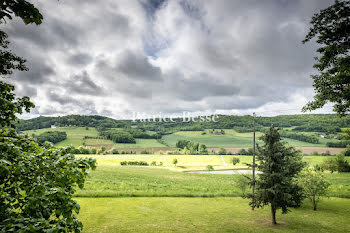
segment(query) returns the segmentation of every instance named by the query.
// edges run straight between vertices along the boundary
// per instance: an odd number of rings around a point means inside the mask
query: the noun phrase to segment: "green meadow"
[[[245,232],[260,232],[264,233],[277,232],[299,233],[304,232],[333,233],[341,233],[348,232],[350,228],[350,199],[331,198],[323,200],[319,205],[318,211],[313,211],[309,201],[305,200],[301,208],[293,209],[288,214],[284,215],[279,211],[277,213],[277,220],[279,224],[275,226],[270,225],[270,208],[252,210],[248,205],[248,200],[237,197],[201,198],[167,197],[158,198],[136,197],[133,198],[76,198],[81,207],[79,218],[83,222],[84,226],[83,232],[90,233],[117,233],[121,232],[125,233],[142,232],[150,233],[157,232],[219,232],[236,232],[240,233]]]

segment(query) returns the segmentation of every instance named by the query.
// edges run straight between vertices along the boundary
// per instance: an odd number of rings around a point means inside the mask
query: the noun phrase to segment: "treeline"
[[[51,142],[55,144],[64,140],[68,137],[67,136],[66,132],[58,131],[49,131],[42,133],[39,135],[37,135],[33,134],[33,137],[36,138],[39,144],[43,144],[46,140],[47,141]]]
[[[182,150],[184,154],[190,154],[194,155],[199,154],[208,154],[208,151],[206,145],[189,141],[187,140],[180,140],[176,143],[176,147]]]
[[[27,120],[21,120],[17,126],[18,131],[31,130],[46,128],[50,128],[52,124],[59,127],[71,126],[86,127],[94,127],[115,128],[119,128],[126,127],[130,125],[130,121],[120,120],[115,120],[107,117],[95,115],[94,116],[76,115],[66,115],[68,116],[50,117],[46,117],[42,116],[35,118]]]
[[[128,132],[116,129],[107,129],[105,130],[100,130],[99,132],[101,136],[112,141],[116,143],[136,143],[136,141],[134,137]]]
[[[312,126],[306,125],[308,126],[299,126],[292,129],[294,131],[311,132],[318,132],[333,133],[341,132],[341,128],[340,127],[330,126],[331,125],[325,126]]]
[[[161,135],[172,133],[183,130],[198,131],[206,129],[235,129],[239,132],[252,132],[253,117],[248,115],[244,116],[218,115],[216,122],[212,121],[208,122],[184,122],[182,118],[174,119],[174,122],[145,122],[138,120],[134,122],[131,120],[117,120],[101,116],[91,116],[69,115],[70,116],[56,117],[40,117],[28,120],[21,120],[18,126],[18,131],[29,130],[44,128],[49,128],[51,125],[62,126],[99,127],[104,128],[130,128],[135,125],[138,129],[154,131]],[[305,114],[303,115],[287,115],[271,117],[256,117],[256,127],[257,131],[263,131],[265,127],[269,127],[273,124],[274,126],[283,128],[288,127],[295,127],[292,131],[312,131],[328,133],[339,133],[341,128],[350,128],[350,116],[346,116],[341,118],[334,114]]]
[[[143,139],[160,139],[161,135],[157,133],[152,135],[148,134],[145,130],[139,129],[125,128],[127,129],[111,129],[99,127],[97,129],[101,137],[111,140],[114,142],[119,143],[136,143],[136,138]]]
[[[341,141],[337,142],[328,142],[326,143],[327,147],[340,148],[344,148],[348,146],[349,144],[350,146],[350,141]]]
[[[314,144],[318,144],[320,143],[318,138],[316,136],[301,134],[303,133],[292,133],[285,131],[282,130],[279,132],[281,137],[294,139],[295,140],[302,141]]]

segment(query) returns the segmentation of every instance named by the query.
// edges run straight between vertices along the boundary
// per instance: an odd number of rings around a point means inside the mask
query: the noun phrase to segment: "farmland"
[[[84,224],[84,232],[243,232],[315,232],[345,232],[350,226],[347,220],[350,216],[350,173],[324,172],[325,177],[330,183],[328,190],[329,197],[320,202],[318,211],[313,211],[309,201],[305,200],[300,208],[292,209],[288,215],[277,214],[279,225],[271,226],[268,208],[251,211],[248,199],[242,199],[243,190],[238,186],[241,175],[192,173],[198,171],[206,170],[209,164],[215,170],[248,169],[247,164],[252,162],[252,156],[236,154],[241,148],[250,149],[253,143],[253,132],[239,132],[238,129],[228,128],[216,129],[206,128],[202,130],[188,131],[180,127],[163,130],[142,125],[140,131],[152,136],[160,134],[162,138],[135,138],[135,143],[118,143],[101,136],[98,124],[95,126],[67,126],[24,131],[29,135],[42,133],[48,131],[63,131],[67,133],[67,139],[56,144],[57,147],[72,145],[76,147],[95,148],[100,151],[102,147],[106,150],[95,154],[76,154],[77,158],[94,157],[97,161],[97,169],[91,172],[82,189],[78,189],[73,198],[82,206],[78,217]],[[327,142],[337,142],[336,133],[325,133],[327,138],[318,136],[323,132],[301,131],[296,133],[317,137],[320,142],[315,144],[289,138],[281,139],[306,154],[330,152],[332,154],[339,154],[344,148],[327,148]],[[209,155],[182,155],[175,146],[180,139],[205,144],[208,148]],[[321,164],[328,156],[319,156],[307,155],[302,158],[311,168]],[[140,129],[116,125],[110,128],[131,133]],[[145,162],[150,166],[121,166],[124,161],[134,162],[141,161]],[[233,155],[217,155],[218,149],[224,148]],[[257,144],[263,144],[259,137],[264,133],[256,132]],[[232,165],[232,157],[240,158],[239,164]],[[291,133],[297,126],[283,128]],[[177,162],[176,166],[172,163],[176,158]],[[335,227],[334,222],[339,223],[339,227]],[[149,154],[140,154],[146,150]],[[248,185],[245,192],[250,192]],[[350,162],[350,156],[345,158]]]
[[[269,208],[251,211],[248,205],[248,200],[240,198],[242,192],[236,185],[238,175],[224,175],[185,173],[186,168],[195,169],[203,169],[208,164],[216,165],[217,169],[224,168],[219,156],[209,155],[205,156],[185,155],[101,155],[95,157],[98,163],[98,168],[91,173],[83,189],[78,191],[74,198],[81,204],[81,211],[78,217],[84,222],[84,232],[167,232],[171,231],[180,232],[196,231],[201,232],[296,232],[300,231],[307,232],[345,232],[350,225],[347,220],[350,215],[350,185],[350,173],[325,173],[326,177],[331,183],[328,195],[332,198],[327,198],[320,202],[318,211],[313,211],[309,201],[305,200],[301,208],[294,209],[287,215],[283,215],[278,211],[279,226],[270,226]],[[138,160],[163,162],[165,166],[157,167],[146,167],[120,166],[120,160]],[[324,158],[320,156],[305,156],[304,160],[312,164],[320,163]],[[244,162],[251,162],[251,156],[239,156],[241,162],[234,168],[245,168]],[[175,156],[180,161],[176,167],[170,163]],[[223,156],[228,163],[232,156]],[[337,228],[333,222],[341,224]],[[230,164],[227,168],[233,168]]]

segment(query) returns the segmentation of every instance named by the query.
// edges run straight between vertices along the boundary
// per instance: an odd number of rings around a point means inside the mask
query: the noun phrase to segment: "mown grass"
[[[65,146],[72,145],[77,146],[77,147],[82,145],[84,141],[84,136],[87,136],[94,137],[98,136],[98,133],[95,128],[91,127],[87,130],[86,127],[75,127],[71,126],[73,127],[61,127],[53,129],[49,128],[35,130],[23,131],[29,135],[36,134],[38,134],[37,135],[47,131],[63,131],[67,133],[67,139],[56,144],[56,146]]]
[[[169,135],[163,136],[163,140],[169,145],[174,147],[178,140],[188,140],[204,144],[208,147],[252,147],[253,141],[253,133],[239,133],[234,130],[230,129],[225,129],[225,135],[217,135],[209,133],[209,130],[205,130],[206,134],[202,136],[203,131],[180,131]],[[334,139],[326,139],[320,138],[320,144],[315,144],[309,143],[287,138],[282,139],[293,146],[302,147],[326,147],[326,143],[332,141],[337,141]],[[261,132],[257,132],[256,136],[257,138],[257,143],[262,144],[262,142],[258,139],[262,134]]]
[[[162,167],[113,166],[101,165],[100,163],[97,170],[91,172],[90,176],[86,181],[84,189],[78,191],[75,196],[82,197],[173,197],[194,197],[241,196],[242,192],[237,186],[236,183],[239,175],[185,173],[180,171],[175,171]],[[329,191],[329,195],[333,197],[341,197],[350,198],[350,173],[325,173],[326,178],[331,184]]]
[[[268,207],[261,209],[251,210],[248,204],[248,200],[236,197],[208,198],[165,198],[75,198],[81,206],[81,210],[78,217],[83,222],[84,226],[83,232],[89,233],[138,232],[296,232],[341,233],[348,232],[350,228],[350,199],[325,199],[319,203],[319,207],[317,211],[313,211],[308,200],[300,208],[294,209],[286,215],[282,215],[280,211],[277,212],[277,219],[278,225],[274,226],[270,224],[270,211]]]

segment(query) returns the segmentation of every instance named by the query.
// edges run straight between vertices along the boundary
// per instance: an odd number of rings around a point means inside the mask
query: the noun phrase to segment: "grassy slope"
[[[25,131],[25,133],[30,134],[28,135],[36,134],[40,134],[47,131],[65,131],[67,134],[67,139],[63,141],[56,144],[58,146],[64,146],[71,145],[78,146],[82,145],[84,136],[89,136],[94,137],[98,136],[98,133],[95,128],[91,127],[90,126],[88,131],[85,127],[58,127],[60,128],[53,129],[49,128],[34,130]]]
[[[286,215],[282,215],[279,210],[277,216],[277,220],[280,224],[273,226],[270,223],[270,211],[268,207],[251,211],[248,205],[248,200],[239,198],[224,198],[94,198],[76,198],[81,206],[81,211],[78,218],[84,223],[84,232],[108,233],[119,232],[297,232],[316,232],[323,233],[330,232],[339,233],[348,232],[350,225],[349,219],[350,215],[350,199],[327,199],[320,202],[318,211],[313,211],[308,201],[305,201],[301,208],[294,209]]]
[[[98,133],[95,128],[91,127],[87,131],[85,127],[61,127],[54,129],[48,128],[35,130],[23,131],[29,135],[36,134],[40,134],[47,131],[65,131],[67,134],[67,139],[63,141],[56,144],[56,146],[62,146],[73,145],[77,147],[82,145],[84,136],[97,137]],[[156,139],[136,139],[136,144],[124,143],[115,143],[110,140],[96,139],[86,139],[86,146],[92,145],[94,146],[99,145],[103,146],[104,145],[113,145],[113,147],[118,149],[129,148],[162,148],[167,146],[160,144]]]
[[[236,182],[238,175],[199,174],[179,172],[157,167],[115,166],[99,165],[97,169],[91,173],[91,177],[87,179],[84,189],[78,191],[76,195],[80,197],[107,197],[136,196],[147,197],[151,196],[198,197],[221,196],[241,196],[241,190],[236,187]],[[325,173],[326,177],[331,183],[329,194],[334,197],[343,197],[350,198],[350,173]]]
[[[169,145],[174,146],[178,140],[190,140],[190,141],[202,143],[209,147],[251,147],[253,142],[252,140],[253,134],[251,133],[239,133],[233,130],[227,129],[225,131],[225,135],[216,135],[210,134],[208,130],[206,130],[206,134],[202,136],[202,131],[180,131],[173,134],[167,135],[163,137],[164,141]],[[303,147],[325,147],[327,142],[332,141],[338,141],[333,139],[324,139],[320,138],[320,144],[313,144],[287,138],[283,138],[283,140],[294,146]],[[261,132],[257,132],[257,138],[263,134]],[[257,140],[257,143],[263,143],[259,140]]]

